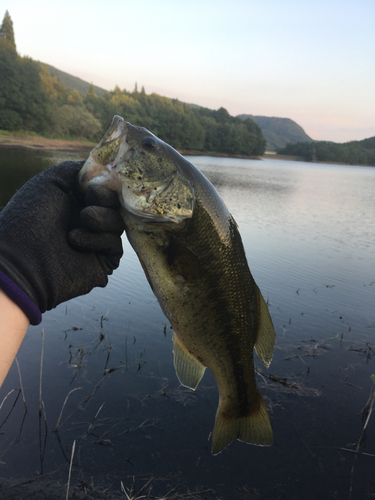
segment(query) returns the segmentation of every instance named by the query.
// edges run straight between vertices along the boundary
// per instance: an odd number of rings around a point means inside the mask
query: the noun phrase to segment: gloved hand
[[[124,224],[118,211],[119,205],[117,194],[105,188],[97,186],[90,186],[84,199],[77,189],[77,175],[84,162],[68,161],[50,168],[31,179],[15,194],[0,214],[0,286],[10,298],[20,306],[33,324],[38,324],[41,320],[40,314],[55,307],[62,302],[87,293],[94,287],[104,287],[108,282],[108,277],[118,266],[123,253],[121,239]]]

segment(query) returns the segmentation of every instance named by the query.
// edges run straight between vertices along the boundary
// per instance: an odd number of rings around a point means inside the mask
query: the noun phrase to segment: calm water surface
[[[257,382],[268,404],[275,437],[273,447],[262,448],[235,442],[214,458],[210,452],[210,438],[219,397],[215,382],[208,369],[196,392],[180,387],[172,363],[172,331],[148,285],[136,257],[124,236],[125,255],[106,289],[96,289],[45,314],[40,326],[30,328],[18,356],[27,412],[19,391],[20,379],[16,363],[1,388],[0,403],[13,388],[0,410],[0,476],[20,480],[40,477],[41,472],[61,482],[62,491],[67,480],[72,444],[76,442],[71,484],[82,482],[120,492],[120,484],[138,490],[151,478],[152,495],[161,497],[171,490],[175,492],[200,491],[201,498],[292,499],[348,498],[351,484],[354,498],[372,498],[375,494],[375,415],[369,420],[365,444],[361,449],[368,455],[353,453],[364,426],[360,416],[372,389],[371,375],[375,373],[375,169],[371,168],[265,160],[261,161],[200,157],[189,158],[214,184],[238,223],[252,273],[269,305],[277,336],[274,359],[268,371],[255,359],[260,371]],[[0,205],[4,205],[15,190],[39,171],[65,159],[85,159],[86,154],[0,149]],[[42,328],[45,332],[42,380],[42,417],[39,422],[39,401]]]

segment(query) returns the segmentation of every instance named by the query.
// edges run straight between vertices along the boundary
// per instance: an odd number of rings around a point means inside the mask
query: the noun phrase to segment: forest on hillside
[[[314,142],[305,132],[301,126],[289,118],[271,117],[242,114],[239,117],[243,119],[249,118],[253,120],[261,127],[263,135],[267,141],[266,147],[267,151],[276,151],[276,152],[289,143],[308,142]]]
[[[35,132],[52,137],[86,139],[98,141],[105,133],[115,113],[135,125],[146,127],[159,137],[176,148],[202,152],[212,152],[243,155],[247,156],[264,154],[266,141],[259,126],[251,119],[242,120],[232,116],[223,108],[216,110],[190,106],[175,99],[171,99],[154,94],[147,95],[143,86],[139,92],[136,84],[133,91],[121,90],[117,85],[114,90],[98,96],[92,83],[87,94],[65,86],[46,66],[27,57],[20,57],[17,52],[12,20],[7,10],[0,29],[0,129],[11,131],[25,130]]]
[[[355,165],[366,165],[375,166],[375,136],[361,141],[351,141],[343,144],[325,141],[303,142],[295,144],[288,143],[283,149],[278,151],[279,154],[301,156],[306,161],[315,161],[341,163]]]

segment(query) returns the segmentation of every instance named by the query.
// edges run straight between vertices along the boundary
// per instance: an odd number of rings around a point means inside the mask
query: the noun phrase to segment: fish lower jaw
[[[88,187],[88,186],[92,184],[96,184],[104,186],[115,191],[121,191],[122,185],[121,181],[118,176],[114,174],[113,170],[103,165],[97,164],[88,160],[82,168],[79,174],[79,183],[85,191]]]

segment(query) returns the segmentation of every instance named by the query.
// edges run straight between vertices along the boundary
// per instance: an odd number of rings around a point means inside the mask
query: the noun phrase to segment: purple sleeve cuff
[[[40,324],[42,320],[42,316],[40,311],[34,302],[30,299],[28,295],[24,293],[22,289],[17,286],[13,281],[0,270],[0,287],[12,301],[18,305],[29,319],[31,325],[36,325]]]

